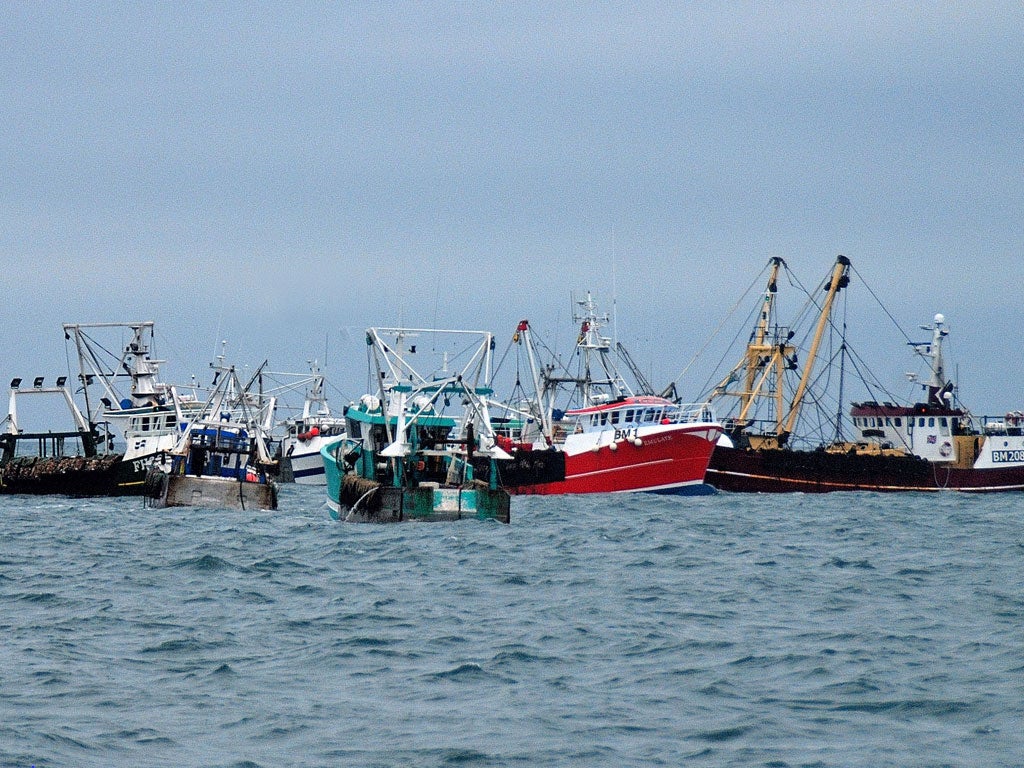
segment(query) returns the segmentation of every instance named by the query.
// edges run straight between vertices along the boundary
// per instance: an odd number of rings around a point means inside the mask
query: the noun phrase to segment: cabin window
[[[902,427],[902,421],[901,417],[895,417],[894,420],[894,425],[897,427]]]
[[[923,428],[925,425],[925,418],[923,417],[919,417],[918,422],[918,426]]]
[[[651,422],[655,421],[655,412],[651,409],[647,409],[644,414],[644,422]]]
[[[891,417],[885,417],[885,423],[887,427],[891,427],[892,426],[892,422]]]
[[[142,431],[150,431],[150,417],[142,417]]]
[[[949,426],[948,421],[946,417],[940,417],[939,421],[940,431],[941,435],[949,435]]]
[[[608,415],[605,411],[600,414],[600,423],[602,426],[607,424],[607,421]]]
[[[611,424],[615,425],[619,423],[621,412],[617,410],[611,412],[611,416],[610,420]]]
[[[934,427],[935,425],[935,418],[933,417],[929,417],[928,422],[928,426],[930,427]]]
[[[633,422],[634,420],[635,413],[632,409],[625,412],[624,421],[627,422]]]

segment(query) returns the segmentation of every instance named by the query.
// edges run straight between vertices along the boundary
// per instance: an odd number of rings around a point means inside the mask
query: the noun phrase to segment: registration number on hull
[[[992,463],[1024,463],[1024,449],[1018,449],[1014,450],[992,450]]]

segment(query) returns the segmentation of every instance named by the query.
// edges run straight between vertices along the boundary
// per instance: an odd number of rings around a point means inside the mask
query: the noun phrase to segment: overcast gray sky
[[[359,328],[397,323],[493,329],[503,345],[521,316],[551,335],[568,330],[570,290],[616,296],[619,335],[658,384],[674,378],[771,256],[781,255],[808,285],[824,276],[838,253],[844,254],[909,329],[945,312],[965,400],[988,413],[1024,406],[1020,344],[1024,193],[1024,7],[1018,2],[932,3],[117,3],[97,3],[3,2],[0,30],[0,232],[5,321],[0,325],[0,376],[60,373],[66,368],[60,322],[155,319],[172,378],[203,371],[223,338],[234,361],[297,370],[329,348],[328,371],[348,395],[358,395],[366,366]],[[854,315],[861,353],[896,378],[911,367],[907,349],[861,292]],[[702,371],[681,385],[703,383]]]

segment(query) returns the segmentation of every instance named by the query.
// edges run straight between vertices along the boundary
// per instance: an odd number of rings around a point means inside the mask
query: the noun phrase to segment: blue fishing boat
[[[152,467],[145,481],[145,495],[153,507],[186,506],[243,509],[276,509],[278,494],[272,476],[276,470],[276,462],[271,458],[267,443],[274,402],[262,407],[240,383],[234,367],[218,366],[217,381],[199,415],[192,418],[170,453],[170,469]]]

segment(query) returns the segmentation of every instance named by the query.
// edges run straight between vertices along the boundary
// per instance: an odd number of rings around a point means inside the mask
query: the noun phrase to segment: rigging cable
[[[882,310],[889,318],[897,329],[908,343],[912,343],[910,338],[892,314],[875,293],[869,284],[864,279],[862,275],[851,264],[850,269],[854,272]]]
[[[755,285],[762,281],[767,265],[754,279],[730,310],[726,314],[719,325],[701,348],[691,359],[676,378],[670,383],[670,387],[676,385],[686,374],[691,367],[704,353],[741,304],[746,298]],[[703,389],[707,390],[708,382],[705,382]],[[722,361],[720,360],[714,371],[720,366]],[[742,326],[740,333],[746,327]]]
[[[844,315],[839,355],[840,353],[839,379],[838,394],[837,398],[838,402],[836,415],[834,444],[842,441],[843,437],[842,430],[844,382],[845,374],[846,351],[847,347],[846,343],[847,321],[846,323],[847,303],[847,297],[844,297]]]

